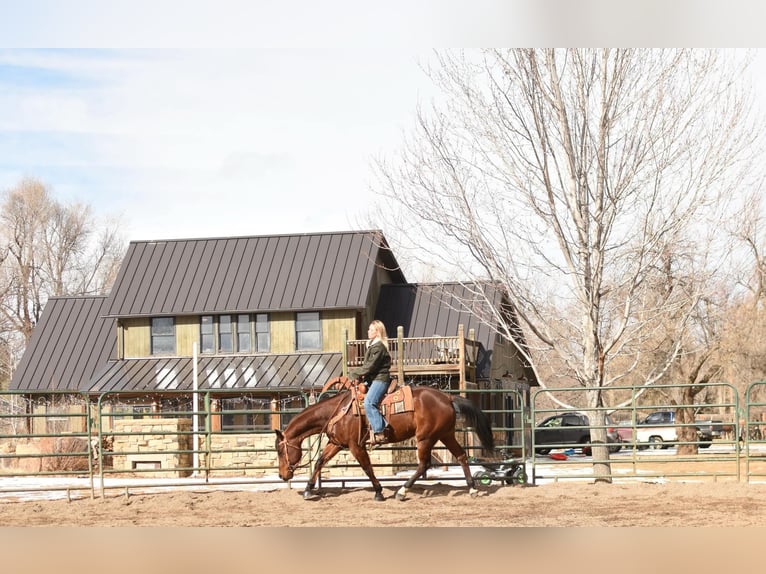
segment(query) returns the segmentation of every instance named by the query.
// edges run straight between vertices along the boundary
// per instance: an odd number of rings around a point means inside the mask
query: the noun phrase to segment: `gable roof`
[[[445,283],[389,284],[382,286],[375,314],[385,325],[389,336],[395,336],[397,326],[403,326],[403,337],[415,337],[453,336],[457,334],[459,325],[463,324],[465,337],[472,328],[474,332],[473,339],[482,345],[477,364],[477,378],[488,378],[492,353],[497,333],[490,325],[497,323],[496,315],[502,312],[507,314],[521,337],[518,343],[526,347],[513,309],[503,297],[502,291],[492,283],[474,284],[447,282]],[[525,365],[524,369],[527,380],[536,386],[536,377],[531,367]]]
[[[405,282],[404,277],[385,239],[379,230],[368,231],[152,241],[131,241],[105,309],[106,316],[116,317],[206,314],[290,310],[316,310],[338,308],[364,308],[377,266],[382,265],[396,282]]]
[[[106,297],[102,296],[85,296],[81,297],[53,297],[49,299],[34,330],[30,341],[13,375],[9,388],[15,390],[72,391],[88,382],[99,367],[105,363],[116,354],[116,334],[113,321],[102,318]]]

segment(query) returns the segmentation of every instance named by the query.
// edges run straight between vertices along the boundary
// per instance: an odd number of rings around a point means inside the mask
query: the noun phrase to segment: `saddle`
[[[395,414],[414,411],[414,404],[411,387],[407,385],[399,385],[397,380],[392,380],[379,406],[382,415],[386,418]],[[321,392],[331,389],[350,389],[355,397],[347,406],[352,408],[352,415],[357,416],[364,416],[364,398],[366,394],[366,386],[357,381],[352,380],[345,377],[336,377],[327,382]],[[345,408],[332,418],[327,427],[331,428],[341,418],[347,414],[349,408]]]
[[[405,412],[414,411],[414,406],[411,387],[406,385],[400,385],[393,379],[379,406],[381,413],[384,417],[391,414],[396,414]],[[360,384],[358,387],[357,404],[358,414],[363,414],[364,410],[363,405],[364,398],[366,394],[366,386]]]

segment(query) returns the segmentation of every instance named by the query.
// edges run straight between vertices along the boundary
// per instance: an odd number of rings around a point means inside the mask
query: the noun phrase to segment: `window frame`
[[[295,317],[295,351],[322,351],[322,330],[321,313],[318,311],[305,311],[303,312],[296,312]],[[299,327],[306,319],[301,319],[300,315],[315,315],[317,328],[315,329],[299,329]],[[304,333],[315,333],[318,339],[317,346],[304,346],[301,341],[302,337],[300,335]]]
[[[172,356],[177,354],[176,325],[175,317],[152,317],[150,320],[150,355],[155,356]],[[163,321],[165,320],[169,320],[171,333],[169,334],[156,332],[155,326],[155,322]],[[156,344],[160,341],[172,341],[172,351],[157,350],[158,345]]]
[[[217,315],[199,315],[199,340],[200,352],[207,355],[228,354],[242,354],[269,353],[271,348],[271,330],[270,313],[225,313]],[[230,317],[230,331],[221,331],[221,317]],[[231,337],[232,349],[222,350],[221,342],[223,337]],[[212,348],[207,350],[204,344],[206,336],[212,338]],[[207,319],[211,325],[210,332],[205,332],[203,328]],[[242,340],[249,341],[249,348],[242,348]]]
[[[201,354],[215,354],[217,349],[216,318],[214,315],[200,315],[199,345]],[[210,318],[210,332],[204,332],[202,327],[206,325],[205,319]],[[210,349],[206,350],[205,341],[206,336],[210,338]]]
[[[271,349],[271,326],[270,315],[267,313],[255,313],[251,319],[254,335],[253,340],[255,353],[269,353]],[[259,325],[265,325],[265,331],[259,331]],[[265,318],[265,321],[260,321],[261,318]],[[262,345],[262,340],[265,343]]]

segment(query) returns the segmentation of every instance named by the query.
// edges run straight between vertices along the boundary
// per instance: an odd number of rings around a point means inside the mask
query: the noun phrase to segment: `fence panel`
[[[86,492],[93,496],[94,435],[90,417],[90,404],[88,398],[78,393],[52,392],[32,397],[27,393],[5,391],[0,394],[0,476],[4,479],[0,484],[0,493],[7,495],[15,493],[40,493],[53,491],[65,494],[68,498]]]
[[[671,479],[740,480],[740,450],[737,438],[739,398],[735,388],[725,383],[712,383],[704,386],[703,392],[690,393],[700,386],[682,385],[657,385],[650,387],[606,387],[601,390],[600,407],[586,408],[586,391],[581,387],[555,390],[557,400],[568,405],[582,405],[581,409],[564,409],[552,405],[545,389],[536,389],[532,394],[531,420],[537,425],[552,425],[554,415],[581,412],[589,418],[569,429],[536,429],[533,433],[531,455],[532,481],[604,478],[596,474],[594,465],[600,463],[608,464],[607,479],[654,481]],[[675,414],[685,409],[697,417],[685,423],[678,420],[649,425],[642,422],[652,413],[669,412]],[[591,440],[589,429],[598,429],[607,432],[607,447],[601,448]],[[685,403],[683,397],[704,396],[706,401]],[[722,433],[717,437],[705,434],[714,425]]]
[[[223,487],[231,485],[279,483],[273,428],[281,428],[315,398],[305,394],[277,403],[240,390],[219,389],[199,391],[195,402],[188,391],[167,391],[161,401],[148,395],[128,400],[108,392],[95,399],[76,393],[0,393],[0,495],[54,492],[62,497],[105,496],[110,489],[127,492],[168,487]],[[492,420],[497,450],[493,456],[482,451],[471,429],[459,424],[458,439],[466,448],[473,471],[502,468],[504,461],[522,464],[531,482],[595,479],[594,464],[609,462],[609,478],[618,481],[706,480],[762,482],[766,474],[766,393],[766,381],[750,384],[742,402],[734,387],[720,382],[704,386],[704,400],[683,402],[688,385],[660,385],[647,390],[636,386],[602,389],[601,408],[579,410],[612,418],[575,429],[600,428],[621,438],[611,453],[591,442],[541,444],[534,427],[550,416],[575,411],[552,404],[543,389],[532,389],[527,406],[526,392],[514,389],[466,389],[460,392],[482,407]],[[404,482],[418,464],[413,440],[382,447],[372,452],[373,465],[382,482]],[[650,442],[641,421],[651,412],[690,409],[696,413],[696,421],[671,424],[679,434],[669,443]],[[345,449],[325,468],[321,481],[338,486],[369,483],[356,462]],[[442,446],[434,450],[430,476],[462,481],[460,466]],[[308,478],[327,439],[315,435],[304,440],[304,468],[292,481],[299,484]],[[585,406],[585,395],[583,388],[556,389],[556,398],[564,404]],[[706,426],[716,433],[711,440],[682,437],[683,429]]]

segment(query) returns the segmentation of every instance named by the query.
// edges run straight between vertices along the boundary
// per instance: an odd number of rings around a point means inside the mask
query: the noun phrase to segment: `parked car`
[[[591,425],[587,415],[580,413],[564,413],[551,416],[542,421],[534,430],[534,441],[536,453],[547,454],[554,448],[565,448],[570,445],[581,445],[584,454],[590,454],[590,448],[589,443],[591,442],[590,429]],[[621,450],[621,442],[614,424],[610,418],[606,416],[607,441],[609,445],[609,451],[613,453]]]
[[[620,420],[615,423],[616,430],[620,439],[622,443],[633,443],[633,422],[629,419],[627,420]]]
[[[666,448],[671,444],[678,442],[677,424],[675,418],[675,411],[657,411],[650,414],[636,426],[636,441],[642,449],[647,447],[658,449]],[[696,439],[700,448],[708,448],[713,441],[712,424],[708,423],[695,423],[696,433]]]

